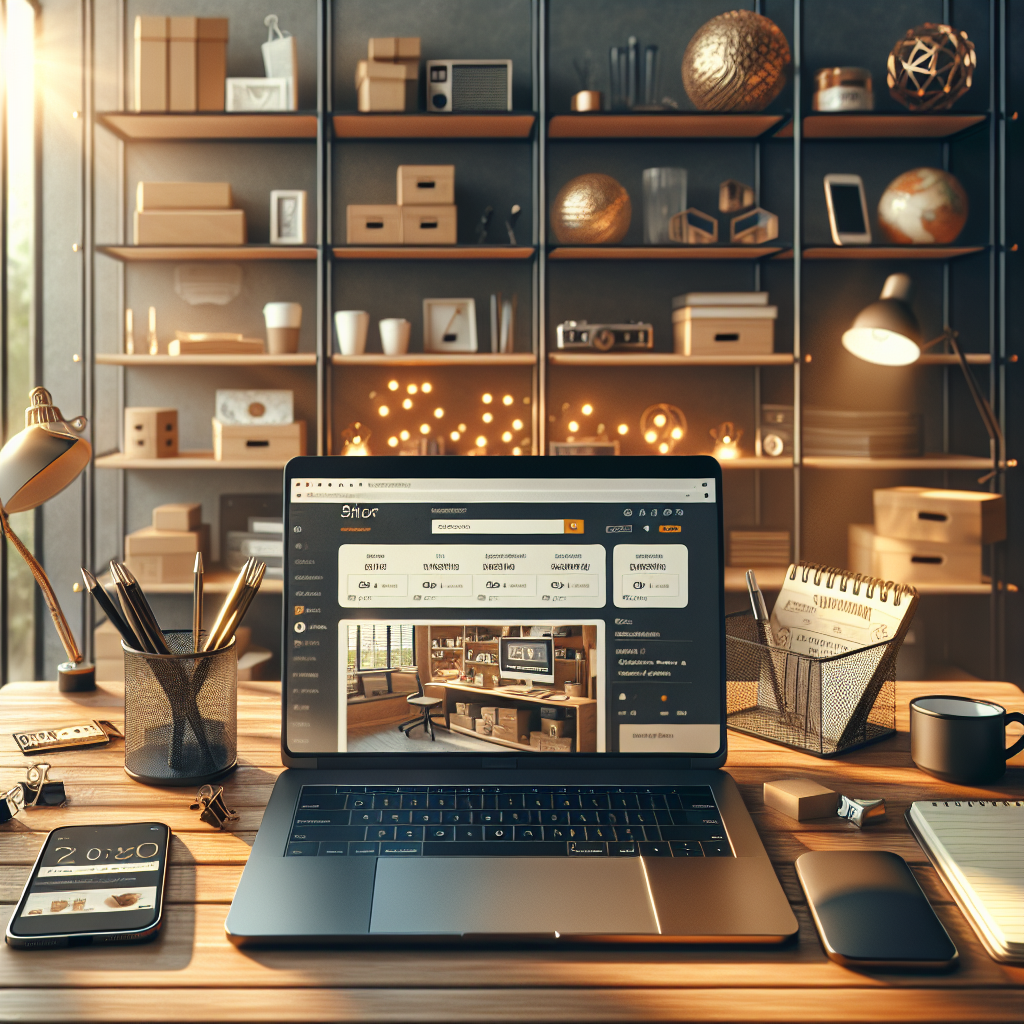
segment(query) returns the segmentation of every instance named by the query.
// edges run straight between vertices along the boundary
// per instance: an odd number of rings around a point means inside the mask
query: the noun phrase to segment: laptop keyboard
[[[521,787],[445,786],[401,787],[302,786],[285,856],[571,856],[586,857],[621,856],[670,857],[734,856],[709,787]]]

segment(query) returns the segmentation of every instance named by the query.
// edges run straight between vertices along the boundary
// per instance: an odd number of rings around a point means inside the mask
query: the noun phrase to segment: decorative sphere
[[[891,242],[904,245],[917,244],[949,244],[955,240],[965,225],[969,210],[968,198],[961,184],[952,174],[936,168],[919,168],[903,173],[888,185],[878,205],[878,216],[881,229]]]
[[[765,109],[781,92],[785,85],[791,62],[788,42],[779,27],[767,17],[750,11],[731,11],[711,19],[697,31],[687,46],[682,63],[682,79],[686,94],[699,110],[724,112],[756,112]]]
[[[564,185],[556,195],[551,212],[551,225],[557,241],[564,244],[592,245],[617,243],[625,236],[631,221],[631,202],[627,190],[614,178],[600,173],[590,173],[576,177]]]
[[[948,25],[925,23],[907,32],[896,44],[888,57],[887,68],[887,82],[892,98],[915,112],[949,109],[955,101],[970,89],[977,64],[975,49],[965,33]]]

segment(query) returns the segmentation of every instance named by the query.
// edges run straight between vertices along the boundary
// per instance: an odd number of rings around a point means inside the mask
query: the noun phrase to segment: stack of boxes
[[[774,325],[778,311],[777,307],[768,305],[768,292],[725,292],[721,293],[689,293],[674,297],[672,301],[672,320],[675,353],[687,356],[746,356],[771,354],[774,348]]]
[[[548,707],[533,708],[493,706],[476,703],[456,703],[456,714],[450,715],[450,724],[478,734],[529,746],[540,751],[573,752],[576,727],[575,709]]]
[[[347,243],[351,245],[455,245],[457,241],[457,208],[454,202],[454,165],[400,165],[397,169],[397,205],[347,205]]]
[[[416,37],[370,38],[368,46],[368,59],[357,62],[355,81],[359,112],[402,112],[417,109],[420,48],[420,39]]]
[[[192,582],[196,552],[202,552],[205,564],[209,564],[209,525],[200,523],[202,507],[198,504],[181,503],[164,505],[153,508],[152,526],[135,531],[125,536],[125,564],[143,587],[150,584],[188,583]]]
[[[932,585],[975,584],[982,582],[982,546],[1006,539],[1006,506],[1004,496],[987,492],[958,491],[917,487],[894,487],[874,490],[874,524],[850,524],[849,529],[849,560],[851,571],[899,583]]]
[[[134,244],[139,245],[244,245],[247,240],[246,218],[243,210],[232,208],[231,184],[224,182],[138,182],[136,195],[137,204],[134,216]]]
[[[253,461],[279,460],[283,463],[293,457],[304,455],[306,448],[306,422],[294,420],[294,393],[286,390],[250,390],[218,389],[216,393],[216,414],[212,420],[214,460]]]
[[[135,111],[143,112],[223,111],[225,105],[226,51],[228,36],[228,18],[136,16],[134,30]]]
[[[576,728],[576,711],[573,707],[562,708],[542,706],[540,710],[540,728],[530,732],[530,746],[543,752],[573,752],[574,748]]]

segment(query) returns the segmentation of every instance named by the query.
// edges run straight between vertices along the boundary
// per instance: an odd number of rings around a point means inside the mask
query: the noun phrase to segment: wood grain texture
[[[70,805],[23,814],[0,828],[0,927],[5,925],[48,830],[62,823],[156,819],[173,828],[164,933],[150,945],[28,953],[0,948],[0,1018],[27,1021],[470,1021],[670,1021],[1020,1021],[1024,1004],[1024,969],[1001,966],[989,958],[904,824],[903,813],[913,799],[1020,797],[1024,791],[1024,755],[1017,756],[1003,781],[986,788],[948,786],[916,770],[909,761],[908,700],[938,690],[994,700],[1011,710],[1024,710],[1024,693],[1007,683],[900,683],[896,736],[837,760],[824,760],[731,732],[728,770],[737,782],[801,926],[791,946],[773,950],[599,948],[515,951],[492,949],[237,950],[224,938],[224,919],[273,785],[279,773],[279,683],[242,683],[239,696],[239,769],[225,781],[227,803],[242,815],[230,832],[215,832],[187,808],[194,795],[190,789],[140,787],[123,773],[123,744],[49,755],[54,776],[64,780]],[[849,971],[824,957],[792,864],[806,850],[889,849],[907,859],[961,952],[962,964],[954,973],[938,977]],[[123,688],[106,682],[93,694],[60,695],[54,683],[14,683],[0,692],[0,786],[19,780],[31,760],[20,754],[7,728],[38,728],[94,718],[123,722]],[[853,796],[884,796],[888,818],[863,831],[837,818],[796,822],[762,804],[763,782],[798,775]]]

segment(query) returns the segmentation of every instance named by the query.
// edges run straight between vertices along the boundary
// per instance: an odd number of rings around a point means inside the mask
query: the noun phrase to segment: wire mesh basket
[[[201,785],[221,777],[236,767],[237,739],[237,662],[234,637],[225,648],[207,653],[193,653],[192,631],[164,631],[165,639],[173,654],[159,655],[138,652],[123,645],[125,666],[125,771],[136,780],[155,785]]]
[[[727,690],[727,724],[731,728],[822,757],[830,757],[876,741],[895,733],[895,668],[903,633],[887,641],[831,657],[818,658],[760,644],[753,615],[744,611],[726,616]]]

